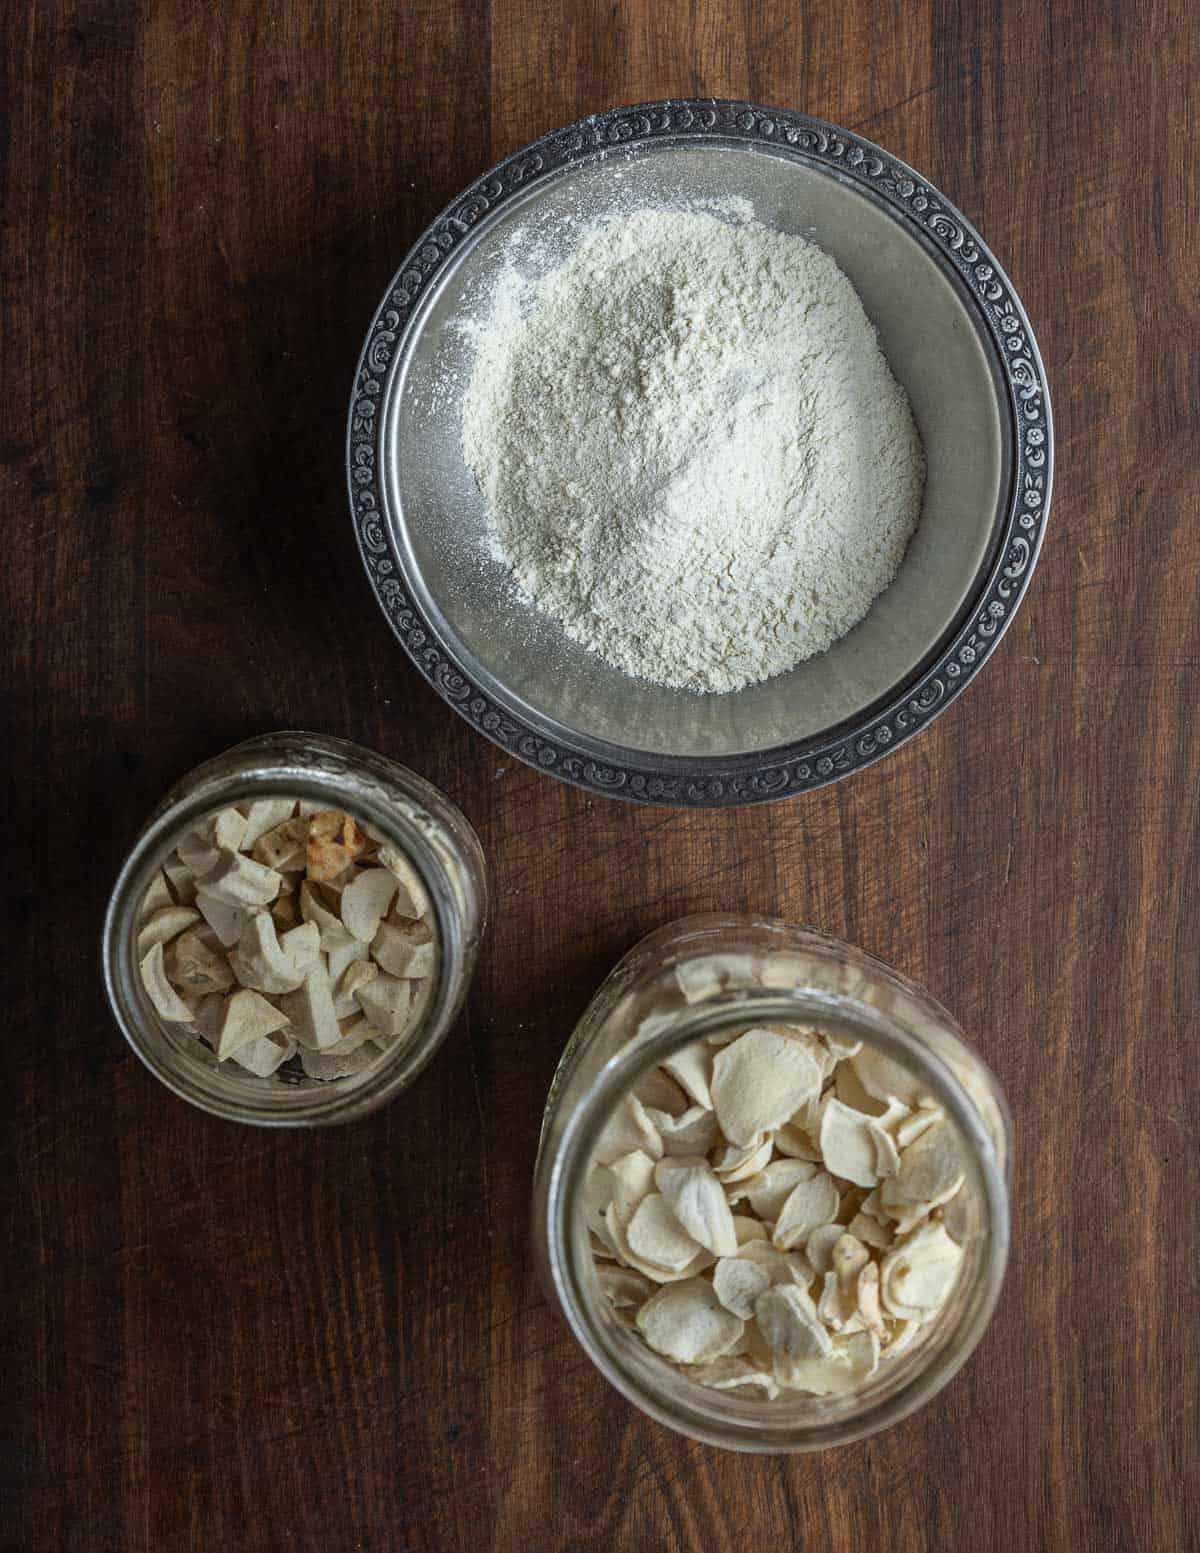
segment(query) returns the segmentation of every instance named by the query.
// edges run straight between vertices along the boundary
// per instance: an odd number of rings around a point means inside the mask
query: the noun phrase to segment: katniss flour
[[[924,478],[923,452],[906,395],[893,376],[855,290],[831,257],[804,239],[711,214],[644,209],[587,229],[564,263],[538,280],[523,280],[511,265],[495,289],[486,320],[474,328],[476,356],[463,408],[463,449],[488,505],[493,548],[525,598],[560,622],[568,636],[632,676],[700,692],[729,692],[771,677],[824,650],[856,624],[895,575],[919,516]]]

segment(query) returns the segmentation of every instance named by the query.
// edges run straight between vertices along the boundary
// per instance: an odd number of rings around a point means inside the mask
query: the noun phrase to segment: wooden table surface
[[[4,1070],[6,1173],[0,1366],[0,1550],[147,1550],[605,1550],[1184,1550],[1200,1539],[1197,1390],[1197,984],[1198,404],[1197,23],[1187,4],[828,0],[791,6],[692,0],[552,5],[546,0],[36,0],[10,0],[0,83],[5,653],[8,767]],[[423,685],[375,610],[352,541],[341,472],[344,418],[356,355],[376,300],[411,239],[462,185],[526,140],[593,109],[679,93],[748,96],[856,127],[920,169],[976,222],[1008,268],[1040,336],[1059,425],[1056,502],[1031,596],[980,682],[927,732],[875,767],[818,794],[746,811],[681,813],[596,799],[519,765],[477,736]],[[745,1459],[692,1444],[643,1419],[595,1374],[538,1289],[529,1260],[528,1195],[539,1117],[558,1051],[603,973],[642,933],[680,913],[717,907],[771,911],[854,940],[924,983],[971,1031],[1011,1096],[1016,1123],[1014,1259],[997,1316],[972,1361],[939,1400],[886,1435],[817,1458]],[[477,828],[495,873],[495,920],[464,1018],[411,1092],[369,1122],[317,1135],[264,1134],[196,1115],[142,1070],[109,1018],[97,970],[100,914],[124,848],[168,783],[243,736],[290,724],[353,738],[410,764],[457,799]]]

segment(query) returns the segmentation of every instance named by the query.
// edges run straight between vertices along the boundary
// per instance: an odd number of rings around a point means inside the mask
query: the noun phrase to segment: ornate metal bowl
[[[863,138],[797,114],[730,101],[672,101],[608,112],[546,136],[481,177],[428,228],[396,274],[371,324],[356,375],[348,429],[347,462],[354,527],[370,583],[392,627],[420,671],[459,713],[508,752],[557,777],[608,795],[646,802],[693,806],[742,804],[787,796],[843,777],[911,738],[958,695],[991,654],[1027,589],[1043,535],[1051,489],[1052,423],[1042,364],[1025,312],[999,265],[965,218],[917,174]],[[720,697],[674,691],[629,678],[571,642],[553,621],[521,603],[484,544],[485,508],[460,450],[461,398],[471,367],[471,345],[459,327],[501,266],[508,239],[524,228],[570,236],[578,223],[616,210],[730,196],[749,198],[760,221],[809,237],[833,255],[859,291],[893,370],[909,394],[926,449],[928,473],[923,514],[900,572],[857,627],[823,654],[766,683]]]

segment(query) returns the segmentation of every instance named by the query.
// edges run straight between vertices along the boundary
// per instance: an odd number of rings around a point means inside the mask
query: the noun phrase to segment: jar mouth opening
[[[343,775],[300,769],[270,752],[269,741],[253,740],[227,753],[258,751],[263,763],[251,772],[235,771],[204,782],[205,771],[228,756],[195,769],[184,782],[202,779],[197,790],[175,798],[170,791],[134,843],[111,891],[102,930],[103,975],[109,1002],[122,1033],[143,1064],[172,1092],[209,1114],[267,1128],[340,1123],[368,1113],[408,1086],[436,1051],[458,1008],[449,960],[462,937],[459,905],[436,853],[418,818],[420,802],[412,799],[414,817],[398,813],[394,805],[361,791],[348,792]],[[179,1048],[150,1006],[140,982],[135,949],[137,911],[147,888],[182,833],[214,811],[257,798],[282,794],[348,812],[406,852],[430,895],[440,949],[435,987],[421,1025],[413,1036],[386,1051],[363,1073],[322,1083],[271,1086],[240,1069],[226,1074]],[[356,746],[319,737],[322,742],[356,754]]]
[[[666,1426],[721,1448],[762,1453],[791,1453],[845,1444],[898,1422],[937,1393],[966,1361],[984,1332],[999,1297],[1010,1247],[1006,1170],[984,1122],[961,1080],[940,1056],[870,1005],[817,989],[781,990],[744,988],[662,1015],[662,1028],[649,1031],[613,1056],[594,1079],[587,1099],[566,1121],[549,1177],[547,1197],[548,1257],[551,1278],[573,1333],[602,1373],[629,1401]],[[920,1075],[964,1140],[968,1188],[982,1207],[983,1232],[972,1241],[977,1263],[962,1289],[952,1321],[932,1325],[927,1339],[857,1393],[822,1398],[800,1393],[771,1402],[700,1387],[614,1322],[603,1318],[604,1309],[591,1287],[593,1257],[577,1211],[595,1145],[612,1109],[644,1073],[678,1049],[702,1037],[749,1023],[812,1023],[849,1038],[867,1041]],[[887,1393],[875,1380],[881,1375],[898,1381]],[[1007,1119],[999,1087],[993,1084],[991,1096]]]

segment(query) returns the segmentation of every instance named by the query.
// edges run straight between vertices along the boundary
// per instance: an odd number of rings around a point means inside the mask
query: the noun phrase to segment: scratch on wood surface
[[[977,79],[979,71],[972,69],[944,80],[932,83],[885,107],[875,110],[869,115],[847,126],[850,130],[858,130],[891,113],[933,93]]]
[[[474,1023],[467,1012],[464,1016],[468,1025],[466,1036],[468,1060],[477,1117],[479,1124],[480,1154],[480,1172],[482,1180],[484,1205],[487,1209],[487,1234],[490,1241],[495,1234],[491,1209],[491,1188],[489,1166],[489,1149],[488,1128],[479,1081],[474,1044]]]

